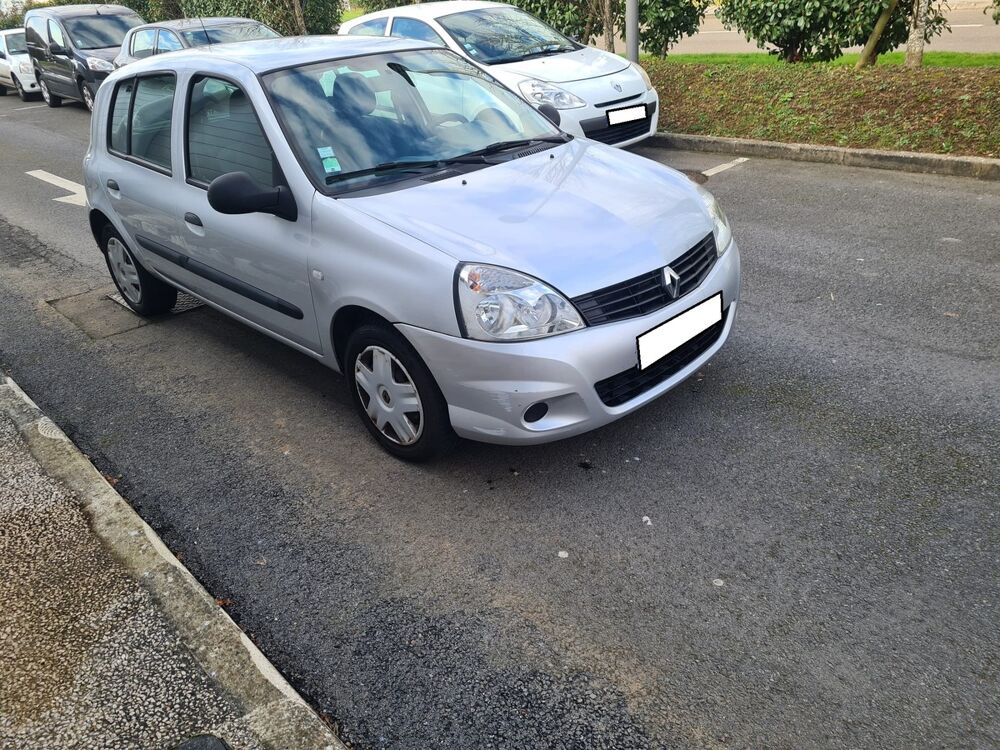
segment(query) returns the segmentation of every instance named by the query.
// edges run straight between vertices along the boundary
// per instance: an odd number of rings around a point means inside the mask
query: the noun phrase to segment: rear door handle
[[[184,216],[185,222],[192,225],[200,227],[203,226],[202,222],[199,216],[191,212],[187,212]]]
[[[118,184],[116,180],[112,179],[108,179],[106,183],[108,189],[115,191],[119,191],[120,189]]]

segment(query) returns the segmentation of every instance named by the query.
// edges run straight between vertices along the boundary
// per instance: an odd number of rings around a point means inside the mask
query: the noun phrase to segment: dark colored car
[[[89,110],[93,110],[94,96],[101,83],[113,69],[112,62],[121,49],[122,41],[130,29],[145,22],[132,9],[116,5],[73,5],[32,8],[26,12],[24,21],[28,52],[43,98],[50,107],[60,107],[64,99],[80,100]]]
[[[214,17],[171,20],[148,24],[131,29],[123,41],[120,51],[114,62],[115,69],[153,55],[192,47],[273,38],[278,38],[280,34],[261,22],[242,17]]]

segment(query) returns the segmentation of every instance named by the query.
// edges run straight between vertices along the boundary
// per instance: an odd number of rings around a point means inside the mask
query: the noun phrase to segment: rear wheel
[[[143,316],[155,316],[169,311],[176,304],[177,290],[149,274],[134,257],[122,238],[110,224],[103,229],[101,244],[110,273],[119,292],[131,309]]]
[[[43,77],[39,75],[37,78],[43,99],[48,106],[52,108],[56,108],[62,106],[62,98],[51,93],[49,89],[48,84]]]
[[[431,373],[407,340],[386,323],[364,324],[352,334],[346,346],[345,372],[356,408],[367,429],[385,450],[396,457],[410,461],[425,461],[440,455],[455,445],[456,440],[450,424],[447,405]]]

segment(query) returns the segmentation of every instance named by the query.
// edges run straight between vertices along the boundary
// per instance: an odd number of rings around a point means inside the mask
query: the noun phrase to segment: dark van
[[[28,9],[24,21],[27,48],[43,98],[50,107],[59,107],[64,99],[72,99],[83,102],[89,110],[93,109],[94,96],[101,83],[113,69],[112,61],[120,51],[121,44],[128,30],[145,22],[132,9],[116,5],[71,5]]]

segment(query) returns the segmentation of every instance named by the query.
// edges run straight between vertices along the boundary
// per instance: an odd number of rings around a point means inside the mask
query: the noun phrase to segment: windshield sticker
[[[332,174],[340,172],[342,169],[338,159],[337,159],[333,148],[328,146],[316,148],[320,157],[326,174]]]

